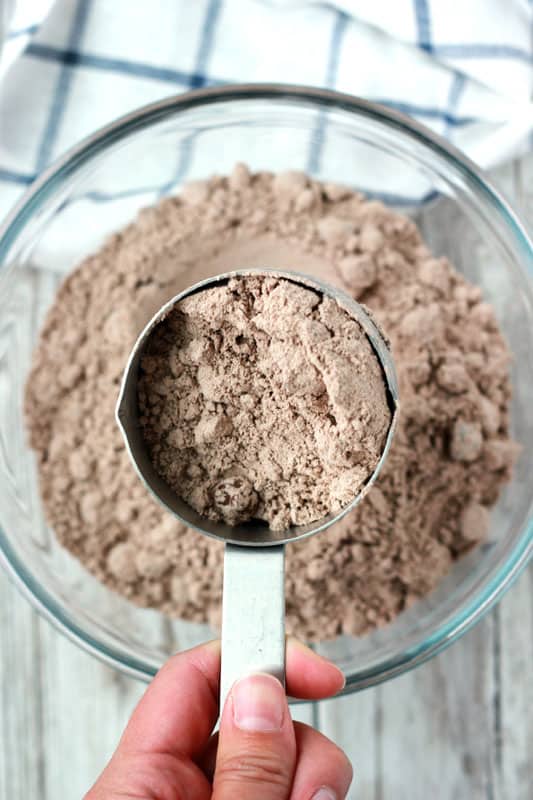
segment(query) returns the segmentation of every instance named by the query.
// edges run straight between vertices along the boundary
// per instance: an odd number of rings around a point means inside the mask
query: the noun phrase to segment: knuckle
[[[277,787],[288,790],[291,777],[286,766],[281,758],[275,754],[256,750],[246,753],[242,753],[225,757],[217,763],[215,781],[226,783],[245,783],[257,785],[267,785],[273,788]]]

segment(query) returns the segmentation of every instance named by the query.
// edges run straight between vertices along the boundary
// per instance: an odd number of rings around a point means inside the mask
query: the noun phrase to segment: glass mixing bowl
[[[514,213],[471,163],[433,134],[403,116],[373,104],[331,92],[293,87],[247,86],[201,91],[164,100],[126,116],[85,140],[60,159],[32,186],[0,230],[0,549],[3,563],[34,606],[82,647],[132,676],[149,679],[169,654],[213,636],[208,627],[166,618],[157,611],[137,608],[99,583],[59,546],[43,518],[33,455],[26,445],[22,411],[23,385],[44,311],[52,300],[61,274],[74,266],[112,232],[131,220],[139,209],[178,189],[183,181],[231,171],[236,161],[244,161],[253,169],[303,169],[323,180],[345,183],[379,197],[411,214],[421,225],[426,240],[438,255],[446,255],[467,278],[480,286],[492,305],[515,357],[512,372],[514,391],[512,414],[514,436],[524,446],[512,483],[507,486],[493,512],[488,540],[456,564],[437,589],[384,628],[362,638],[343,637],[317,645],[317,649],[334,660],[347,674],[346,692],[372,685],[425,661],[470,628],[513,581],[532,549],[533,415],[530,410],[533,381],[533,338],[532,245]]]

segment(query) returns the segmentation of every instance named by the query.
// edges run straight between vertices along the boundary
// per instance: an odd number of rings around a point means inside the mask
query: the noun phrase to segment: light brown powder
[[[228,284],[210,288],[182,299],[152,332],[141,362],[138,392],[141,429],[156,470],[171,488],[202,516],[233,525],[252,519],[265,520],[273,530],[284,530],[294,525],[306,525],[347,506],[366,484],[381,457],[391,419],[381,365],[362,327],[336,301],[286,279],[256,276],[232,278]]]
[[[302,637],[320,640],[341,633],[362,634],[393,619],[401,610],[432,589],[457,557],[485,536],[489,509],[507,479],[517,450],[508,437],[509,355],[490,307],[484,303],[480,291],[461,278],[445,258],[433,258],[412,221],[337,185],[320,184],[299,173],[252,175],[240,164],[229,178],[215,177],[140,213],[139,218],[82,263],[64,282],[44,324],[26,389],[26,413],[31,445],[37,453],[44,510],[59,540],[100,579],[135,602],[191,620],[219,622],[222,558],[221,544],[182,527],[150,498],[131,466],[113,416],[118,387],[129,351],[142,327],[162,304],[192,283],[228,269],[253,267],[294,269],[342,286],[370,307],[390,339],[399,376],[401,412],[395,439],[379,481],[362,504],[337,526],[320,535],[287,547],[287,627]]]

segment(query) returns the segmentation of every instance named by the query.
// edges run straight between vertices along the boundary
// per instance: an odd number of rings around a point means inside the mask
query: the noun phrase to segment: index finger
[[[219,711],[220,642],[215,640],[172,657],[159,671],[138,704],[122,737],[119,748],[133,752],[172,753],[195,758],[204,750],[217,720]],[[296,640],[289,637],[287,642],[286,675],[287,693],[295,698],[306,699],[320,699],[332,696],[344,687],[344,676],[337,667]]]
[[[170,753],[193,757],[200,753],[206,744],[218,717],[219,704],[220,640],[213,640],[190,650],[174,655],[157,674],[136,707],[119,744],[119,749],[145,753]]]

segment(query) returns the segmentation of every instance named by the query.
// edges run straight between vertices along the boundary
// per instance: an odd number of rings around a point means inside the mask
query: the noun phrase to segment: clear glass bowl
[[[514,355],[513,434],[524,448],[512,482],[504,491],[494,511],[487,541],[454,566],[436,590],[383,629],[362,638],[343,637],[316,646],[345,670],[348,692],[402,673],[436,653],[468,629],[508,587],[526,561],[532,546],[533,415],[530,410],[533,381],[533,248],[515,214],[469,161],[428,131],[404,117],[364,101],[326,91],[274,86],[245,86],[195,92],[150,105],[111,124],[72,149],[33,185],[0,230],[0,548],[2,561],[33,605],[82,647],[129,674],[148,680],[169,654],[213,635],[206,626],[168,619],[156,611],[139,609],[97,582],[57,542],[43,519],[33,455],[26,445],[21,406],[24,382],[45,307],[52,301],[59,276],[100,245],[109,234],[131,220],[140,208],[178,190],[182,181],[230,171],[239,159],[254,169],[305,169],[321,179],[344,183],[390,201],[423,222],[423,235],[438,254],[447,255],[467,278],[482,287],[486,298],[492,303]]]

